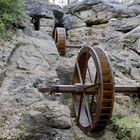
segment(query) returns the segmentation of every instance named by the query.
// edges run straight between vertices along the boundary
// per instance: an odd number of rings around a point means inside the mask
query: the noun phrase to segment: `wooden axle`
[[[120,93],[139,93],[140,95],[140,87],[128,86],[116,86],[115,88],[115,92]]]
[[[66,93],[64,92],[69,93],[75,92],[73,93],[80,93],[78,94],[82,93],[91,94],[97,91],[97,90],[99,86],[99,84],[85,85],[80,84],[77,84],[73,85],[54,85],[49,87],[39,88],[39,91],[44,93],[47,92],[59,92]]]
[[[66,47],[69,48],[75,48],[79,49],[83,47],[84,46],[86,45],[84,44],[66,44]],[[60,44],[56,43],[57,48],[60,46],[58,45]]]
[[[96,92],[97,92],[98,88],[99,88],[100,84],[83,85],[81,84],[76,84],[74,85],[54,85],[49,87],[39,88],[39,91],[42,92],[55,92],[70,93],[77,93],[75,94],[79,93],[92,94]],[[120,93],[140,93],[140,87],[128,86],[116,86],[115,88],[115,92]]]
[[[66,43],[66,47],[69,48],[77,48],[78,49],[84,46],[84,44],[77,44],[79,45],[74,44],[68,45]]]
[[[77,44],[73,44],[69,45],[71,44],[66,44],[66,47],[69,48],[75,48],[79,49],[83,47],[84,46],[86,45],[84,44],[79,44],[75,45]]]

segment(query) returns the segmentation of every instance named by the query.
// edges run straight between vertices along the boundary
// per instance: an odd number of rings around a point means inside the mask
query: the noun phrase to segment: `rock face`
[[[49,5],[46,1],[46,3],[42,3],[36,0],[37,1],[30,0],[32,1],[26,0],[24,0],[24,2],[26,10],[26,14],[32,17],[39,18],[54,18],[53,14],[49,7]]]
[[[82,1],[66,7],[65,9],[66,13],[70,13],[74,15],[79,17],[86,23],[87,27],[86,27],[71,29],[67,31],[68,35],[68,39],[73,42],[74,40],[83,42],[93,47],[98,45],[99,46],[106,50],[112,62],[112,64],[114,68],[114,73],[121,78],[116,78],[116,83],[118,83],[118,79],[120,80],[123,77],[129,81],[127,84],[139,84],[139,79],[140,75],[139,70],[140,72],[139,65],[140,60],[139,53],[139,23],[140,21],[139,14],[134,11],[138,8],[134,9],[130,8],[134,3],[130,5],[125,5],[123,6],[109,2],[108,3],[101,1],[97,0],[99,1]],[[132,80],[136,79],[136,83]],[[135,2],[135,5],[139,6],[137,2],[137,5]]]
[[[140,128],[139,125],[140,127],[139,121],[140,123],[139,112],[139,106],[140,108],[139,100],[137,103],[131,98],[127,96],[119,95],[117,95],[116,98],[115,108],[114,111],[114,115],[112,119],[112,124],[109,125],[108,128],[109,129],[113,130],[115,132],[117,139],[127,139],[129,140],[134,139],[138,140],[140,137],[139,132]],[[127,110],[125,109],[128,108]],[[130,115],[131,114],[133,115]],[[126,116],[128,117],[125,117]]]
[[[98,46],[105,50],[109,56],[115,76],[115,84],[124,85],[133,85],[140,86],[140,21],[139,2],[124,7],[120,6],[116,3],[104,2],[100,0],[88,1],[82,1],[65,7],[65,13],[59,6],[47,4],[49,3],[44,1],[34,1],[24,0],[26,7],[25,17],[22,24],[26,27],[22,30],[18,29],[16,34],[13,34],[10,40],[4,41],[0,40],[0,139],[6,139],[13,140],[17,139],[26,140],[56,140],[61,139],[65,140],[82,139],[94,139],[86,136],[76,127],[70,115],[70,111],[66,105],[62,104],[61,99],[60,100],[53,97],[48,93],[42,93],[38,91],[38,87],[54,84],[59,80],[61,84],[72,84],[73,67],[74,67],[76,57],[79,50],[77,49],[66,49],[66,54],[63,58],[59,55],[54,41],[52,37],[53,30],[57,23],[62,23],[67,31],[67,43],[83,43],[92,47]],[[128,96],[120,95],[116,97],[115,107],[111,126],[111,130],[115,128],[115,132],[117,133],[117,137],[121,139],[126,138],[121,132],[120,138],[119,135],[121,131],[127,130],[128,138],[132,139],[137,138],[136,140],[140,138],[138,133],[134,130],[139,130],[140,126],[137,123],[139,120],[138,116],[139,112],[139,100],[137,95],[134,99]],[[31,24],[32,17],[40,18],[40,31],[35,31],[32,22]],[[99,139],[107,139],[111,137],[117,140],[116,136],[107,128],[104,135]],[[129,124],[126,119],[129,115],[130,123],[136,122],[136,124],[130,132],[129,130],[129,125],[123,125],[125,124]],[[71,100],[69,106],[71,106]]]
[[[0,137],[3,139],[50,139],[58,138],[61,139],[67,139],[68,135],[70,140],[73,136],[70,132],[71,124],[70,112],[68,108],[64,105],[62,105],[59,101],[55,101],[49,100],[49,94],[43,94],[38,91],[37,88],[40,84],[45,85],[52,84],[50,83],[55,82],[55,79],[58,79],[57,74],[55,70],[58,64],[60,56],[59,55],[52,37],[47,34],[40,31],[37,32],[32,30],[33,29],[28,27],[23,31],[18,31],[16,35],[13,36],[11,41],[4,43],[3,46],[0,46],[1,54],[1,58],[0,63],[4,65],[1,67],[0,76],[1,83],[0,92],[1,96],[0,97],[0,109]]]
[[[124,18],[121,20],[116,20],[118,19],[114,20],[114,23],[112,23],[112,26],[114,26],[116,31],[120,31],[121,32],[126,33],[130,31],[139,26],[140,22],[140,16],[137,16],[129,18]]]
[[[140,86],[140,57],[139,46],[140,46],[139,42],[140,38],[139,33],[140,33],[139,28],[139,24],[140,20],[139,18],[140,14],[138,10],[139,6],[138,2],[130,5],[122,7],[117,4],[111,3],[107,3],[100,1],[81,1],[83,2],[76,3],[65,8],[66,13],[70,13],[78,17],[83,20],[86,25],[85,27],[76,28],[72,29],[72,28],[67,31],[69,41],[72,42],[76,41],[80,43],[80,41],[85,43],[93,47],[97,46],[100,47],[106,51],[110,58],[115,76],[115,85]],[[110,131],[114,130],[116,136],[110,139],[118,139],[116,138],[123,139],[139,139],[139,134],[137,130],[140,128],[138,115],[139,109],[139,98],[134,104],[133,99],[128,96],[120,96],[116,100],[114,112],[111,125],[116,127],[111,127]],[[106,137],[107,133],[103,136]],[[136,96],[138,99],[139,95]],[[134,123],[131,125],[132,121]],[[107,135],[107,139],[109,138]],[[114,121],[115,118],[115,123]]]
[[[86,25],[83,20],[82,20],[76,16],[73,16],[69,14],[65,14],[63,17],[63,21],[62,22],[66,30],[69,30],[75,28],[86,26]]]
[[[99,17],[104,15],[104,14],[108,14],[109,17],[109,15],[112,16],[118,16],[123,18],[124,17],[129,17],[134,16],[136,15],[134,11],[130,9],[130,8],[115,4],[111,3],[106,3],[100,0],[93,0],[95,1],[90,0],[88,1],[82,1],[75,4],[69,6],[65,8],[66,13],[76,14],[76,13],[80,12],[81,15],[81,11],[87,11],[86,14],[90,19],[90,13],[93,17],[95,14],[95,18],[99,18],[98,17],[99,14]],[[106,18],[107,18],[106,16],[108,15],[105,15]],[[93,18],[92,16],[91,18]]]

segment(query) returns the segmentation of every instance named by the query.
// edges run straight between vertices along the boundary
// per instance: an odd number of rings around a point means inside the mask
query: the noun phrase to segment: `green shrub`
[[[1,35],[7,32],[7,31],[15,28],[20,24],[22,15],[24,9],[23,2],[22,0],[0,0],[0,35]]]

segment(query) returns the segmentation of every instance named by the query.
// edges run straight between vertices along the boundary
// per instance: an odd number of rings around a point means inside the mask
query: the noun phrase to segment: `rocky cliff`
[[[14,140],[18,139],[23,140],[59,140],[96,139],[100,140],[105,139],[109,140],[124,139],[136,140],[140,139],[139,131],[140,129],[140,120],[139,116],[140,112],[139,108],[140,108],[139,96],[132,97],[120,94],[116,94],[116,99],[112,121],[108,126],[103,135],[98,138],[88,137],[77,128],[70,113],[71,99],[63,99],[61,94],[54,98],[50,97],[49,93],[40,93],[37,88],[43,85],[43,86],[53,84],[59,79],[62,84],[71,84],[74,62],[79,50],[67,49],[65,57],[61,57],[58,52],[54,41],[52,37],[54,27],[60,25],[65,27],[67,31],[67,43],[73,43],[82,42],[93,47],[96,46],[100,47],[106,51],[112,63],[113,69],[115,76],[115,84],[140,86],[140,2],[132,3],[126,6],[122,6],[117,4],[104,2],[100,0],[78,2],[67,6],[63,9],[56,5],[51,5],[43,0],[42,1],[24,0],[26,10],[24,14],[22,26],[25,28],[21,29],[17,29],[17,32],[13,34],[11,38],[7,40],[0,40],[0,139],[5,140]],[[40,28],[36,32],[33,19],[40,19]]]

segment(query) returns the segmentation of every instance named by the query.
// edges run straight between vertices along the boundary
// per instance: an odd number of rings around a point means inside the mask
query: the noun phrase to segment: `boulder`
[[[72,43],[72,42],[75,43],[77,42],[77,44],[87,44],[91,46],[97,45],[102,41],[105,39],[105,32],[106,24],[101,24],[99,25],[95,25],[91,27],[84,27],[72,29],[67,31],[69,41]]]
[[[119,50],[123,48],[122,38],[124,34],[122,32],[116,31],[116,29],[112,26],[112,22],[115,22],[113,21],[109,22],[110,23],[106,26],[105,31],[105,42],[106,50],[110,50],[114,49],[112,50],[116,49],[114,50]]]
[[[55,25],[55,19],[49,19],[41,18],[40,21],[40,31],[46,34],[46,33],[50,35],[51,36],[52,36]]]
[[[139,55],[136,55],[138,54],[130,50],[111,50],[113,51],[108,51],[108,54],[112,63],[112,65],[114,69],[115,76],[121,78],[121,79],[125,79],[123,83],[118,83],[122,85],[124,83],[126,85],[130,85],[133,83],[133,85],[138,84],[136,83],[140,80],[139,75],[140,77],[140,67],[139,69],[140,64],[140,60]],[[130,82],[132,79],[132,83],[130,84]],[[134,82],[133,80],[134,78],[135,80]]]
[[[62,21],[64,14],[64,13],[60,6],[54,5],[52,7],[52,11],[55,18],[55,23],[56,25],[54,26],[58,26],[63,24]]]
[[[140,13],[140,2],[137,0],[134,1],[127,6],[132,10],[133,10],[133,12],[137,15],[139,15]]]
[[[28,121],[32,123],[32,125],[36,125],[40,126],[41,125],[43,126],[45,121],[46,126],[53,128],[62,129],[68,129],[72,126],[71,125],[70,110],[65,106],[61,104],[57,101],[47,101],[42,102],[38,102],[38,103],[31,106],[31,111],[29,112],[29,116],[28,116],[31,121]],[[40,119],[41,118],[43,119]]]
[[[133,116],[129,117],[126,119],[127,118],[123,118],[117,121],[115,125],[116,125],[115,127],[117,135],[117,138],[122,139],[124,138],[129,140],[136,139],[134,140],[139,140],[140,138],[140,133],[139,135],[140,127],[140,123],[139,123],[140,121],[139,116],[134,116],[132,117]]]
[[[124,44],[124,47],[129,49],[133,51],[139,55],[140,55],[140,40],[139,27],[136,28],[130,32],[124,35],[123,39],[122,40]]]
[[[126,5],[122,5],[110,2],[109,2],[97,0],[95,1],[82,1],[69,5],[64,8],[65,12],[73,15],[79,18],[78,22],[83,23],[81,24],[79,25],[81,26],[85,25],[83,24],[85,22],[87,26],[97,25],[105,23],[108,23],[111,18],[115,18],[119,20],[118,21],[115,26],[116,26],[116,30],[124,32],[127,32],[133,29],[139,25],[139,17],[135,17],[137,15],[130,7]],[[64,20],[64,24],[63,24],[66,29],[71,29],[74,23],[70,21],[76,18],[72,16],[64,15],[64,19],[67,21]],[[67,23],[69,22],[70,24]],[[135,20],[133,19],[135,18]],[[75,25],[74,26],[75,28]]]
[[[58,65],[59,59],[59,55],[57,49],[53,40],[48,34],[41,31],[35,31],[30,28],[26,28],[23,30],[18,30],[16,35],[12,35],[12,40],[5,42],[1,48],[2,52],[0,62],[5,62],[5,66],[7,66],[7,71],[2,73],[0,72],[1,77],[0,82],[4,81],[3,82],[0,88],[1,95],[0,100],[1,104],[0,105],[0,137],[4,139],[59,139],[72,139],[73,136],[70,129],[72,125],[71,124],[70,112],[68,108],[59,101],[53,101],[50,97],[49,99],[50,93],[43,93],[39,92],[37,88],[41,85],[46,86],[56,83],[55,82],[58,78],[57,74],[55,70]]]
[[[127,17],[131,17],[136,16],[135,12],[126,5],[114,4],[109,3],[110,11],[115,14],[112,14],[115,16],[112,16],[118,18],[116,19],[121,19]]]
[[[69,85],[70,84],[71,86],[72,83],[73,73],[75,62],[75,57],[71,57],[73,58],[65,58],[61,59],[61,60],[57,68],[56,67],[56,71],[60,80],[61,85],[62,84]]]
[[[120,4],[119,3],[119,1],[117,0],[101,0],[108,3]]]
[[[86,25],[83,20],[82,20],[76,16],[72,16],[71,14],[64,14],[63,21],[62,20],[63,26],[64,26],[66,30],[71,30],[69,29],[77,28],[81,27],[86,26]]]
[[[65,7],[64,9],[65,13],[75,14],[73,13],[78,12],[88,10],[92,8],[92,6],[97,4],[101,3],[101,0],[93,0],[95,1],[91,0],[82,0],[84,1],[79,1],[81,2],[74,3]]]
[[[41,28],[42,31],[42,27],[43,29],[45,28],[41,26],[43,25],[42,24],[44,25],[44,20],[47,19],[48,21],[53,20],[54,23],[51,26],[53,25],[53,29],[49,29],[51,28],[45,25],[46,27],[45,31],[48,32],[52,37],[52,34],[54,27],[61,25],[62,23],[63,14],[64,14],[61,7],[57,5],[50,4],[49,2],[45,1],[41,1],[35,0],[37,1],[30,0],[32,1],[26,0],[24,0],[25,6],[25,14],[26,16],[30,16],[32,19],[30,20],[34,25],[35,30],[39,30]]]
[[[42,3],[36,0],[37,1],[29,0],[31,1],[27,0],[24,0],[25,8],[27,16],[28,14],[30,17],[39,18],[52,18],[50,19],[54,18],[52,11],[51,12],[50,7],[48,3],[46,2],[47,3]]]
[[[118,20],[116,19],[112,25],[115,29],[116,31],[120,31],[121,32],[126,33],[130,31],[139,26],[140,22],[140,16],[134,16],[136,17],[126,18],[121,19],[123,20]]]
[[[139,133],[140,127],[139,120],[139,115],[138,115],[140,104],[139,102],[135,103],[134,99],[128,96],[117,94],[115,97],[116,102],[114,108],[112,120],[112,124],[110,126],[109,124],[109,129],[113,130],[115,134],[118,139],[127,139],[129,140],[134,139],[138,140],[140,136]]]
[[[104,2],[100,0],[86,0],[67,6],[65,15],[59,6],[49,4],[46,0],[24,0],[26,7],[25,17],[23,21],[24,29],[18,29],[16,33],[11,36],[11,39],[2,42],[0,39],[0,117],[0,138],[12,140],[16,139],[27,140],[38,140],[45,139],[52,140],[64,139],[62,140],[83,139],[91,139],[84,135],[75,125],[72,118],[70,116],[70,110],[62,103],[60,98],[56,95],[60,95],[63,99],[65,98],[70,108],[72,105],[72,98],[70,99],[71,94],[66,95],[58,92],[53,98],[49,92],[44,93],[38,92],[39,87],[49,86],[56,83],[58,80],[62,84],[72,84],[73,69],[79,49],[74,49],[66,48],[66,55],[60,57],[54,41],[51,36],[56,22],[60,25],[61,23],[67,29],[67,42],[77,44],[82,43],[93,47],[98,46],[106,51],[111,61],[113,67],[113,71],[115,75],[115,84],[122,85],[128,85],[139,86],[140,76],[140,41],[139,20],[138,11],[133,9],[133,5],[120,6],[114,2]],[[132,99],[131,97],[119,95],[115,100],[115,107],[112,122],[118,117],[122,119],[124,116],[137,115],[139,110],[139,99],[137,98]],[[33,26],[31,23],[32,17],[40,19],[40,30],[38,31],[33,30]],[[123,128],[128,124],[125,120],[120,120],[114,125],[121,130],[130,130]],[[115,139],[115,133],[113,136],[108,136],[107,130],[101,139]],[[131,135],[133,134],[139,134],[133,129],[127,132],[131,139],[136,138]],[[130,117],[130,123],[139,121],[137,116],[134,120]],[[119,139],[123,138],[121,132]],[[116,133],[119,136],[118,130]],[[88,67],[91,68],[92,64]]]
[[[5,69],[1,71],[0,72],[0,87],[6,75],[6,69]]]
[[[125,17],[131,17],[137,15],[131,9],[126,6],[123,6],[119,4],[108,3],[98,0],[92,1],[88,0],[90,1],[84,1],[78,2],[69,6],[66,8],[65,9],[66,13],[70,13],[71,14],[76,15],[82,19],[87,25],[87,26],[91,26],[96,24],[96,25],[104,23],[107,23],[109,19],[115,17],[119,19],[121,19]]]

